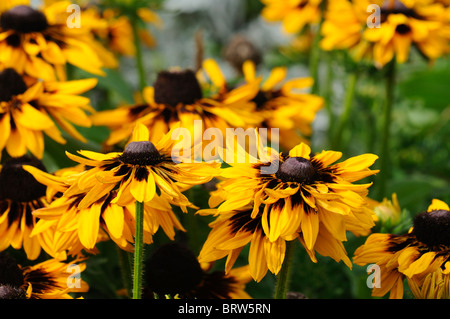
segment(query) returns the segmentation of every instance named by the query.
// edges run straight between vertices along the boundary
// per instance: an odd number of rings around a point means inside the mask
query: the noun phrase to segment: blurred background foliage
[[[227,78],[239,80],[240,75],[225,58],[224,52],[235,35],[241,34],[251,41],[261,54],[262,60],[258,71],[266,76],[272,67],[283,65],[288,67],[288,78],[309,76],[310,39],[307,35],[298,38],[284,33],[280,25],[267,23],[260,15],[263,4],[258,0],[147,0],[148,4],[157,12],[164,24],[161,28],[149,27],[158,42],[154,48],[144,48],[145,70],[149,86],[156,78],[157,72],[174,66],[196,69],[199,56],[217,59]],[[402,210],[402,222],[394,226],[377,224],[374,231],[405,232],[411,225],[411,217],[427,208],[432,198],[438,198],[450,204],[450,124],[450,61],[443,57],[431,66],[419,56],[412,56],[409,62],[399,66],[392,122],[392,161],[387,194],[396,193]],[[370,152],[377,153],[378,128],[375,119],[381,114],[383,93],[382,74],[371,66],[354,66],[342,52],[322,52],[319,61],[319,94],[326,99],[327,105],[316,117],[311,149],[318,151],[331,147],[329,128],[333,121],[329,115],[337,116],[342,112],[344,96],[347,88],[346,78],[350,68],[362,68],[356,85],[356,94],[352,112],[343,133],[343,141],[337,151],[343,152],[343,158]],[[302,294],[308,298],[370,298],[370,290],[366,285],[367,274],[364,268],[354,265],[352,270],[328,258],[318,256],[318,263],[313,263],[299,244],[292,269],[291,290]],[[124,288],[120,268],[120,255],[113,242],[99,243],[99,254],[89,259],[83,277],[91,286],[84,298],[116,298],[119,291]],[[106,71],[107,77],[99,77],[98,87],[85,95],[91,98],[93,106],[98,110],[113,108],[119,105],[133,103],[138,86],[134,58],[121,57],[120,69]],[[87,146],[68,137],[68,145],[60,145],[47,138],[44,161],[49,171],[74,165],[63,152],[83,149],[102,150],[102,143],[109,133],[104,126],[78,129],[89,141]],[[186,240],[197,255],[208,234],[210,218],[196,215],[192,213],[178,215],[188,232],[176,235],[177,240]],[[276,278],[269,273],[260,283],[249,282],[247,291],[253,298],[272,298]],[[190,198],[201,208],[207,208],[208,192],[200,185],[191,191]],[[344,243],[350,256],[365,239],[349,235],[348,241]],[[168,241],[164,234],[156,233],[154,244],[146,246],[146,255],[150,255],[155,246]],[[74,68],[70,73],[73,78],[84,78],[92,76]],[[246,254],[241,254],[235,266],[247,264]],[[223,261],[218,261],[214,269],[223,269]]]

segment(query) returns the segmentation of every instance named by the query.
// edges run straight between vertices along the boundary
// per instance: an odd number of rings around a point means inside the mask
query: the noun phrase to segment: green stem
[[[314,36],[311,50],[310,55],[310,74],[314,81],[311,91],[312,94],[319,94],[319,71],[320,49],[320,45],[319,45],[321,37],[321,30],[324,19],[323,17],[326,6],[326,1],[324,0],[321,4],[320,8],[322,12],[320,21],[317,26]]]
[[[137,19],[135,18],[136,19],[132,19],[132,24],[131,22],[132,27],[134,44],[136,52],[136,65],[138,73],[139,88],[142,93],[143,90],[146,86],[146,80],[145,69],[143,59],[143,55],[142,48],[139,36],[138,29],[139,29]]]
[[[294,249],[296,241],[292,240],[286,242],[286,247],[285,258],[281,269],[277,276],[277,281],[275,291],[274,299],[286,299],[286,297],[288,290],[290,274],[290,271],[294,254]]]
[[[342,146],[342,135],[345,128],[348,122],[351,112],[353,102],[355,93],[355,89],[357,80],[357,73],[358,72],[354,71],[349,74],[347,83],[345,100],[344,103],[344,109],[342,113],[336,130],[332,136],[332,148],[336,150],[340,149]]]
[[[133,285],[133,299],[140,299],[142,290],[142,280],[143,260],[143,256],[144,244],[143,239],[144,209],[144,205],[140,202],[136,202],[136,220],[135,241],[134,262]]]
[[[390,155],[390,146],[392,113],[392,109],[394,98],[394,93],[396,81],[396,62],[392,61],[387,67],[385,92],[386,96],[384,112],[383,113],[382,133],[380,156],[380,170],[378,184],[378,196],[381,200],[385,195],[387,184],[387,180],[389,176],[390,170],[390,164],[391,160]]]

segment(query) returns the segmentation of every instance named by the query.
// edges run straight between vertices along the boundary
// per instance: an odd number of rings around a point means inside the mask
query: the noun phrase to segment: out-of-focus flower
[[[299,33],[306,25],[316,24],[320,21],[322,13],[321,12],[321,0],[298,0],[290,1],[268,0],[260,0],[265,6],[260,14],[268,21],[273,22],[281,22],[285,31],[292,34]]]
[[[148,87],[143,91],[144,102],[131,106],[124,106],[113,109],[98,112],[92,116],[93,125],[106,126],[111,129],[111,133],[105,144],[111,146],[129,139],[136,123],[141,123],[147,126],[150,132],[150,141],[156,142],[176,125],[189,130],[190,134],[194,137],[195,121],[201,121],[202,126],[199,133],[202,134],[207,128],[218,129],[224,137],[227,128],[246,127],[255,125],[261,121],[260,117],[254,114],[255,105],[251,101],[258,90],[258,85],[253,83],[232,89],[228,89],[226,80],[216,62],[212,60],[205,60],[203,69],[209,77],[210,81],[190,70],[179,70],[163,71],[159,73],[157,79],[152,87]],[[205,94],[206,89],[210,92]],[[198,77],[202,78],[200,83]]]
[[[308,139],[312,133],[311,125],[315,118],[316,114],[323,106],[323,98],[312,94],[308,94],[305,90],[312,86],[313,79],[308,77],[285,80],[288,71],[286,67],[277,67],[272,69],[268,78],[261,82],[261,77],[256,75],[255,64],[250,61],[246,61],[243,67],[243,71],[245,79],[248,83],[260,83],[258,93],[252,100],[256,105],[256,112],[260,113],[263,119],[261,127],[272,128],[279,128],[279,143],[285,148],[290,149],[302,142],[308,143]]]
[[[65,263],[52,259],[30,266],[19,266],[16,261],[5,252],[0,253],[0,299],[73,299],[70,293],[80,293],[87,292],[89,288],[88,284],[80,278],[81,272],[85,270],[86,266],[84,262],[80,259],[76,259],[70,264]],[[70,276],[73,276],[73,282],[70,282]],[[74,277],[74,270],[79,271]]]
[[[449,277],[450,266],[449,262],[450,254],[450,210],[448,205],[440,200],[434,199],[426,212],[418,214],[414,219],[413,226],[408,233],[401,235],[378,233],[370,235],[364,244],[355,251],[354,263],[360,265],[376,263],[380,268],[380,287],[373,287],[372,296],[383,296],[390,292],[390,298],[397,299],[403,298],[404,290],[403,282],[406,277],[409,286],[416,298],[450,298]]]
[[[251,298],[245,291],[246,284],[252,279],[247,266],[232,269],[227,275],[222,271],[211,271],[211,264],[200,264],[195,256],[189,248],[182,244],[176,242],[162,245],[155,250],[146,263],[145,270],[145,278],[146,284],[144,298],[153,298],[153,294],[160,296],[166,295],[175,296],[179,299],[246,299]]]
[[[428,60],[433,61],[447,53],[449,49],[449,35],[450,19],[446,5],[435,1],[404,1],[394,0],[376,1],[360,0],[354,1],[338,0],[330,2],[326,12],[322,30],[323,38],[321,42],[321,47],[326,50],[336,50],[347,49],[354,58],[358,61],[363,58],[372,60],[377,67],[381,68],[393,59],[400,63],[408,61],[412,46]],[[376,5],[379,9],[379,15],[368,10],[369,5]]]
[[[66,65],[70,64],[96,75],[104,75],[103,67],[115,67],[117,63],[111,53],[99,44],[92,33],[92,29],[98,26],[99,21],[91,19],[89,15],[84,16],[79,26],[69,27],[68,22],[71,17],[67,10],[71,2],[67,1],[59,1],[40,9],[36,9],[28,5],[18,5],[0,14],[0,62],[6,67],[13,67],[21,74],[26,74],[38,79],[51,80],[66,80]]]
[[[45,230],[41,236],[31,237],[31,234],[38,220],[35,216],[32,215],[33,211],[40,208],[48,207],[49,203],[46,197],[46,191],[45,186],[36,181],[34,177],[23,169],[21,165],[30,165],[45,171],[45,168],[41,162],[34,158],[24,156],[19,158],[13,158],[6,160],[4,164],[0,166],[0,252],[11,246],[15,249],[23,249],[26,255],[29,260],[34,260],[39,257],[42,249],[46,244],[44,240],[48,234]]]
[[[0,150],[4,149],[13,157],[19,157],[25,155],[28,150],[38,158],[42,158],[44,150],[44,133],[60,144],[65,144],[65,140],[61,133],[60,129],[79,140],[85,142],[86,140],[76,129],[74,125],[88,127],[92,124],[85,111],[95,112],[89,105],[90,99],[80,95],[95,87],[98,79],[89,79],[69,81],[38,81],[19,75],[15,69],[8,68],[0,72]]]

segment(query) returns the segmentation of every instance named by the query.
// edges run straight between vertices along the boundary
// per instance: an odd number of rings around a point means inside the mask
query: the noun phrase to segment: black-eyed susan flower
[[[145,266],[145,280],[146,284],[144,298],[153,298],[155,294],[160,297],[165,295],[174,296],[181,299],[246,299],[251,298],[245,290],[246,285],[251,279],[247,266],[232,269],[227,275],[222,271],[213,271],[210,264],[200,264],[191,250],[183,244],[175,242],[159,246],[148,259]]]
[[[210,198],[210,206],[218,208],[198,211],[202,214],[211,214],[219,217],[211,224],[212,230],[203,247],[199,257],[200,262],[208,262],[228,256],[226,268],[231,267],[244,246],[250,242],[249,262],[252,275],[256,281],[262,280],[268,269],[276,275],[283,264],[287,242],[298,239],[303,245],[313,261],[316,262],[315,252],[325,256],[329,256],[337,261],[343,260],[350,268],[351,264],[342,242],[347,240],[346,232],[350,231],[357,235],[368,234],[374,224],[373,213],[365,207],[365,200],[370,184],[352,184],[377,172],[369,169],[378,156],[367,154],[350,158],[340,163],[334,164],[343,154],[328,150],[313,155],[309,146],[302,143],[289,151],[289,154],[278,153],[273,149],[259,149],[258,158],[245,162],[237,156],[235,162],[228,162],[231,166],[224,169],[221,175],[224,179]],[[263,171],[272,165],[272,171]]]
[[[129,140],[132,131],[137,123],[141,123],[147,126],[151,132],[150,141],[156,143],[165,134],[176,125],[188,129],[193,138],[196,120],[202,123],[199,132],[201,136],[207,128],[218,129],[224,137],[226,135],[226,128],[247,127],[260,122],[259,118],[253,113],[254,105],[250,100],[254,97],[258,89],[254,84],[252,90],[249,85],[231,90],[224,91],[226,80],[214,60],[206,60],[204,69],[213,83],[208,84],[207,90],[214,86],[214,92],[204,95],[206,85],[204,81],[199,81],[196,74],[190,70],[173,70],[160,72],[153,86],[145,88],[143,93],[144,103],[131,106],[118,107],[117,109],[102,111],[98,112],[91,117],[94,125],[106,126],[111,129],[111,133],[105,144],[110,145]]]
[[[98,24],[98,20],[89,20],[89,16],[85,16],[82,24],[70,28],[67,21],[71,19],[67,9],[72,2],[66,1],[59,1],[40,9],[36,9],[29,5],[18,5],[0,14],[0,63],[7,67],[15,67],[19,72],[44,80],[66,80],[66,65],[71,64],[95,75],[104,75],[103,67],[112,67],[117,63],[111,53],[101,46],[94,37],[91,28]]]
[[[322,48],[326,50],[335,49],[350,49],[354,57],[358,60],[364,57],[372,59],[377,67],[382,67],[394,59],[399,63],[405,63],[409,58],[411,49],[415,48],[421,55],[432,61],[447,53],[449,45],[448,30],[450,21],[446,13],[445,4],[434,1],[401,1],[397,0],[373,1],[362,0],[356,1],[344,1],[339,0],[332,3],[328,9],[323,26],[322,32],[324,37],[321,43]],[[373,7],[371,12],[369,5],[376,5],[378,12]]]
[[[80,260],[74,260],[72,264],[65,263],[52,259],[30,266],[22,266],[18,264],[15,259],[10,256],[4,251],[0,255],[0,295],[2,299],[73,299],[72,293],[83,293],[88,291],[89,287],[87,283],[81,279],[81,272],[85,271],[86,265]]]
[[[267,79],[262,82],[260,78],[256,75],[254,62],[246,61],[243,66],[243,73],[246,81],[250,83],[256,81],[260,84],[258,93],[252,100],[256,105],[256,111],[262,116],[263,120],[260,126],[270,129],[275,128],[279,128],[279,143],[288,150],[301,142],[307,142],[312,133],[312,125],[317,113],[323,106],[323,98],[313,94],[309,94],[306,89],[311,87],[313,83],[313,79],[309,77],[301,78],[296,78],[285,80],[287,75],[287,67],[276,67],[272,69]]]
[[[320,21],[321,15],[321,0],[300,0],[288,1],[266,0],[261,0],[265,7],[263,9],[261,14],[265,20],[272,22],[281,22],[284,30],[288,33],[298,33],[303,30],[307,25],[316,24]]]
[[[39,219],[32,215],[33,211],[40,208],[46,207],[50,204],[47,199],[45,186],[41,184],[30,174],[23,169],[22,165],[29,165],[45,171],[45,168],[41,162],[35,158],[25,157],[8,159],[3,165],[0,165],[0,252],[10,247],[17,249],[23,249],[26,255],[29,260],[34,260],[39,257],[42,249],[46,244],[45,242],[46,230],[39,236],[31,237],[31,234]]]
[[[389,293],[389,297],[395,299],[402,299],[404,292],[404,282],[405,278],[413,294],[418,298],[449,298],[449,292],[448,279],[450,267],[449,261],[450,255],[450,244],[449,231],[450,210],[448,205],[440,200],[434,199],[426,211],[415,216],[413,226],[407,234],[399,235],[384,233],[376,233],[369,236],[364,244],[355,251],[354,263],[362,266],[368,264],[377,264],[380,268],[380,287],[373,287],[372,296],[383,296]]]
[[[78,132],[75,126],[89,127],[91,122],[87,115],[87,111],[93,111],[89,104],[90,99],[80,95],[92,88],[97,84],[97,79],[89,79],[60,82],[46,82],[38,81],[19,75],[15,69],[7,68],[0,72],[0,150],[6,149],[7,153],[13,157],[19,157],[25,155],[29,150],[36,158],[42,158],[44,150],[44,134],[63,145],[66,141],[61,132],[64,131],[73,137],[81,141],[86,141],[84,137]]]
[[[207,182],[217,175],[218,163],[181,163],[173,161],[171,153],[173,142],[169,133],[156,145],[148,141],[149,133],[145,126],[139,125],[135,131],[132,139],[123,152],[104,154],[88,151],[80,151],[82,157],[66,153],[70,158],[82,164],[72,171],[66,169],[63,175],[48,174],[30,167],[24,166],[41,183],[62,194],[59,198],[55,199],[49,207],[35,211],[34,215],[40,218],[33,235],[50,228],[54,230],[54,243],[49,250],[56,254],[67,252],[72,255],[80,253],[82,249],[93,250],[98,240],[103,240],[102,233],[103,231],[123,249],[131,251],[133,247],[135,227],[135,201],[144,203],[144,243],[151,243],[153,234],[161,227],[170,239],[174,239],[175,229],[184,230],[172,210],[171,204],[178,205],[184,210],[193,205],[182,192],[195,185]]]

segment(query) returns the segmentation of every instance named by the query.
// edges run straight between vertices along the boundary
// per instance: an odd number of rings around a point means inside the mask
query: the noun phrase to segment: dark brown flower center
[[[154,165],[159,163],[164,159],[151,141],[139,141],[137,142],[130,142],[127,146],[122,154],[119,158],[120,161],[127,164],[141,166]]]
[[[150,290],[158,294],[168,294],[173,295],[186,293],[193,289],[201,282],[203,275],[203,271],[195,255],[184,245],[177,243],[169,243],[161,246],[150,256],[146,264],[145,273],[146,282]]]
[[[414,228],[413,232],[418,240],[428,246],[433,247],[437,247],[441,245],[445,246],[450,247],[450,211],[444,210],[436,210],[430,212],[422,213],[416,216],[414,220]]]
[[[40,183],[29,173],[22,168],[22,165],[30,165],[38,168],[44,171],[46,170],[43,164],[38,160],[34,158],[23,156],[24,157],[10,159],[5,162],[0,172],[0,199],[9,199],[15,202],[29,202],[45,196],[46,192],[46,186]]]
[[[7,102],[11,100],[13,96],[18,95],[23,93],[27,90],[27,86],[20,75],[13,69],[8,68],[0,72],[0,102]]]
[[[22,288],[10,286],[11,285],[0,285],[0,300],[3,299],[26,299],[26,293]]]
[[[404,24],[400,24],[398,25],[397,25],[396,29],[396,33],[404,35],[405,34],[406,34],[410,33],[411,29],[408,25]]]
[[[276,174],[277,178],[278,178],[285,182],[295,182],[300,183],[309,184],[313,183],[316,179],[317,175],[317,170],[310,161],[302,157],[290,157],[281,164],[277,173]]]
[[[19,288],[23,285],[24,281],[23,273],[22,272],[14,258],[12,258],[9,254],[5,252],[0,252],[0,286],[7,286]]]
[[[190,70],[185,70],[183,71],[163,71],[158,74],[156,82],[154,84],[154,98],[156,103],[170,105],[174,107],[180,103],[185,104],[192,104],[197,100],[202,98],[202,90],[194,72]]]
[[[40,32],[44,30],[48,27],[48,23],[45,15],[41,12],[30,7],[26,5],[19,5],[1,14],[0,19],[0,26],[4,31],[11,30],[11,29],[18,32],[23,33]]]
[[[395,1],[385,0],[381,7],[381,20],[384,22],[387,18],[388,15],[393,14],[402,14],[408,17],[419,18],[421,17],[413,9],[406,6],[402,1],[396,0]]]

